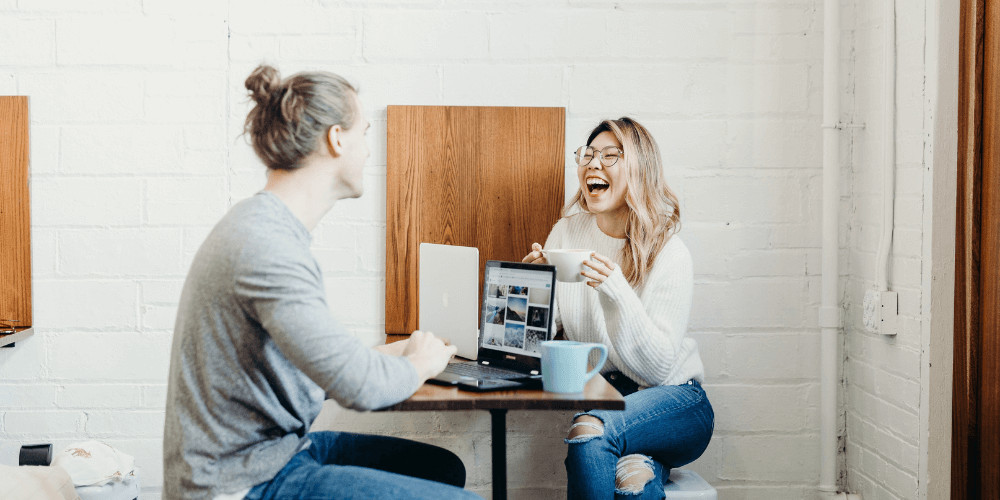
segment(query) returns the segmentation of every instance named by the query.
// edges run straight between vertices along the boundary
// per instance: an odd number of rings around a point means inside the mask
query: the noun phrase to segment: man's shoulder
[[[234,205],[219,224],[229,232],[244,236],[247,244],[264,246],[285,245],[300,246],[304,240],[308,243],[308,234],[301,234],[306,231],[300,227],[301,223],[282,206],[276,205],[270,197],[259,194],[241,201]]]
[[[204,244],[212,248],[213,253],[220,254],[224,259],[233,261],[237,270],[260,269],[268,268],[270,264],[291,263],[297,261],[312,262],[308,236],[303,234],[293,225],[298,222],[290,219],[260,196],[256,196],[241,201],[232,207],[211,232]]]

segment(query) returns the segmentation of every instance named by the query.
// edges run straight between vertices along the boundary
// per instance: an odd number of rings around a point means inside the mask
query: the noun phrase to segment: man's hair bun
[[[355,106],[356,89],[340,76],[327,72],[304,72],[282,79],[278,70],[270,65],[261,64],[245,79],[245,86],[255,104],[249,112],[244,125],[244,133],[249,136],[255,152],[268,168],[290,170],[300,167],[303,160],[315,151],[324,135],[334,124],[348,130],[354,125],[358,111]]]
[[[251,73],[245,81],[245,87],[249,90],[251,98],[259,105],[266,106],[270,103],[275,94],[281,91],[282,85],[280,74],[276,68],[268,65],[260,65]]]

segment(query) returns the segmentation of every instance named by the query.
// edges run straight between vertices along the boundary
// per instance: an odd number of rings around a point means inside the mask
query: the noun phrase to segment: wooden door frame
[[[1000,0],[961,0],[959,62],[958,168],[957,176],[956,245],[951,492],[952,499],[1000,498],[1000,449],[997,444],[1000,433],[1000,280],[1000,143],[1000,134],[997,129],[1000,67],[1000,53],[996,48],[1000,40]]]

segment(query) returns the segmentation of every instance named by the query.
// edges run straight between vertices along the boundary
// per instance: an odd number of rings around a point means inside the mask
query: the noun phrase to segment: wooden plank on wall
[[[1000,396],[1000,227],[1000,102],[1000,23],[1000,0],[987,0],[984,6],[984,33],[982,67],[982,117],[980,235],[980,314],[981,370],[979,388],[980,481],[982,498],[1000,498]]]
[[[531,242],[543,242],[560,214],[564,198],[565,146],[565,108],[428,106],[389,106],[387,142],[386,307],[386,332],[408,334],[418,327],[418,246],[425,242],[478,247],[480,252],[480,280],[486,260],[519,260],[529,251]]]
[[[1000,412],[1000,324],[997,320],[998,288],[1000,281],[1000,208],[998,136],[997,78],[1000,74],[1000,62],[996,49],[1000,34],[1000,0],[961,0],[959,63],[958,172],[955,296],[951,485],[951,499],[1000,498],[1000,483],[996,471],[1000,463],[1000,436],[997,416]]]
[[[0,319],[18,319],[17,327],[26,327],[32,325],[31,288],[30,208],[28,180],[29,136],[28,97],[24,96],[0,96]]]

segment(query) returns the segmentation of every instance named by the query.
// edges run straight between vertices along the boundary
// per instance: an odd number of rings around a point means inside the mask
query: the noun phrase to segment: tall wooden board
[[[31,288],[30,215],[29,187],[28,182],[29,136],[28,96],[0,96],[0,319],[17,320],[17,327],[27,327],[32,325]]]
[[[387,157],[386,298],[385,318],[387,333],[409,333],[418,327],[418,246],[422,242],[478,247],[480,254],[480,279],[486,260],[519,260],[528,253],[532,242],[543,242],[552,226],[559,217],[564,199],[565,159],[565,108],[425,106],[388,106]]]

